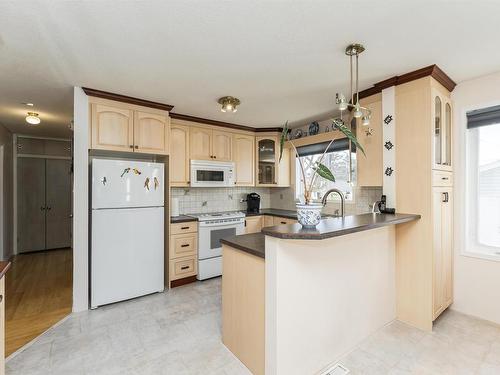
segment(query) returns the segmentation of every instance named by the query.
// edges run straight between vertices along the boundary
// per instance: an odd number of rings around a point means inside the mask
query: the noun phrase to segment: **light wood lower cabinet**
[[[274,218],[272,216],[266,215],[265,214],[263,221],[263,227],[267,227],[275,225],[274,224]]]
[[[260,216],[254,216],[246,217],[245,222],[245,232],[246,234],[255,233],[259,233],[261,230],[263,226],[263,216],[258,215]]]
[[[222,340],[225,346],[244,363],[253,375],[264,375],[265,371],[265,262],[263,258],[256,257],[223,244],[222,306]]]
[[[170,229],[169,263],[169,280],[172,281],[188,277],[197,275],[198,240],[198,235],[197,222],[188,222],[184,223],[179,223],[171,224]]]

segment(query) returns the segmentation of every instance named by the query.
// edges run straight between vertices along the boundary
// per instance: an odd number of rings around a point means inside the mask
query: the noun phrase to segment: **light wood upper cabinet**
[[[132,151],[134,146],[134,121],[133,110],[106,105],[98,104],[91,104],[91,130],[92,138],[91,143],[92,149],[99,149],[117,151]]]
[[[227,132],[223,132],[214,130],[212,133],[212,155],[214,160],[219,161],[232,161],[232,134]]]
[[[361,121],[358,121],[356,132],[357,139],[365,150],[366,156],[360,151],[356,152],[357,166],[357,186],[383,186],[383,155],[382,98],[381,94],[376,94],[360,100],[361,105],[371,109],[371,118],[369,127],[361,125]],[[370,134],[366,134],[370,127],[373,131]]]
[[[279,134],[269,135],[256,137],[256,186],[281,187],[290,186],[291,153],[288,147],[285,148],[283,153],[282,160],[279,162]]]
[[[135,105],[130,105],[97,98],[91,98],[91,148],[96,149],[166,155],[169,153],[170,121],[168,112]]]
[[[135,111],[134,126],[134,148],[136,152],[155,154],[168,154],[169,148],[169,134],[170,130],[169,121],[169,117],[142,111]]]
[[[254,186],[255,184],[254,174],[255,170],[255,158],[254,154],[255,144],[255,137],[241,134],[233,134],[233,153],[235,165],[236,175],[235,183],[239,186]]]
[[[188,186],[189,184],[190,169],[189,162],[189,127],[182,125],[172,124],[170,132],[171,145],[170,146],[170,167],[169,171],[170,177],[170,182],[171,186]]]
[[[431,92],[432,94],[432,105],[431,103],[433,123],[432,125],[433,129],[432,133],[433,141],[433,169],[439,170],[452,171],[452,108],[449,96],[444,94],[434,87]]]
[[[194,127],[190,127],[190,160],[213,160],[212,155],[212,129]]]

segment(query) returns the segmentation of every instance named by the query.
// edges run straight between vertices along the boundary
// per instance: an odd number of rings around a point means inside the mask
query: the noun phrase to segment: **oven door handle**
[[[223,227],[239,225],[244,225],[244,220],[242,221],[237,222],[221,223],[209,223],[199,222],[199,226],[202,227]]]

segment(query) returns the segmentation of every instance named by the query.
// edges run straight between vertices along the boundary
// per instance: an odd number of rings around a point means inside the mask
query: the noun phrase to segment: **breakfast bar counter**
[[[326,369],[365,338],[396,318],[396,225],[413,225],[421,216],[410,214],[369,214],[323,219],[316,229],[303,229],[300,224],[282,225],[264,228],[262,232],[231,237],[223,240],[222,319],[222,341],[254,374],[276,375],[281,374],[317,374]]]

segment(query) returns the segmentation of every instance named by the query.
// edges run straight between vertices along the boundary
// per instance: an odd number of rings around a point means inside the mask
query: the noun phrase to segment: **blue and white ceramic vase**
[[[298,221],[302,226],[303,228],[308,229],[313,229],[320,223],[321,219],[321,212],[324,206],[320,203],[314,203],[306,204],[296,203]]]

